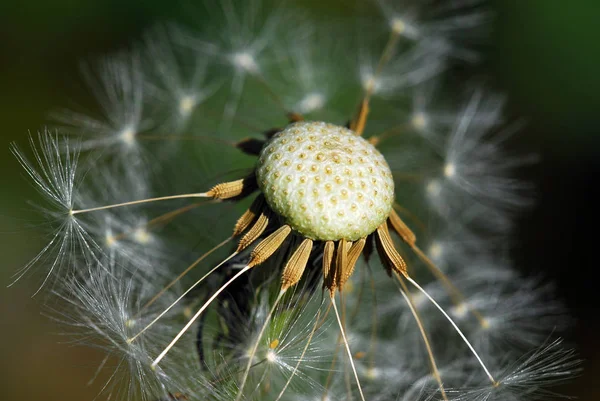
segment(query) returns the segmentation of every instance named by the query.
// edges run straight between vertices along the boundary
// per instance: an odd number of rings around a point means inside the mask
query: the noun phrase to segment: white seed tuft
[[[182,116],[188,116],[193,110],[197,103],[197,100],[195,96],[191,95],[185,95],[180,99],[179,104],[179,111]]]
[[[258,72],[259,68],[257,63],[253,55],[247,51],[244,51],[233,54],[231,57],[231,60],[234,66],[241,69],[249,72],[254,73]]]
[[[307,113],[323,108],[326,100],[324,95],[320,93],[315,92],[309,93],[298,103],[297,108],[301,113]]]
[[[413,127],[419,130],[425,129],[427,127],[428,123],[427,115],[423,112],[417,112],[412,116],[411,121],[411,123]]]
[[[120,136],[121,140],[128,146],[134,146],[135,144],[135,139],[136,133],[133,127],[127,127],[121,132]]]
[[[452,163],[447,163],[444,167],[444,176],[447,178],[451,178],[455,176],[456,174],[456,166]]]

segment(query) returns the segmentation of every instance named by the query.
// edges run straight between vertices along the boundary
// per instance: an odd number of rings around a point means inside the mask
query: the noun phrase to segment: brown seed
[[[336,256],[336,264],[333,276],[333,281],[335,284],[335,286],[341,290],[340,283],[340,278],[344,271],[347,265],[348,259],[348,251],[352,243],[342,238],[338,243],[337,251]]]
[[[398,234],[403,240],[405,242],[412,247],[416,241],[416,237],[414,233],[410,229],[403,221],[393,209],[389,216],[389,222],[391,223],[392,227]]]
[[[234,227],[233,236],[237,236],[247,229],[248,227],[259,213],[261,213],[264,206],[265,202],[263,195],[261,194],[255,199],[249,209],[239,218]]]
[[[291,227],[287,225],[284,225],[267,237],[256,246],[251,253],[251,259],[247,266],[253,267],[262,263],[270,257],[282,244],[291,232]]]
[[[365,246],[366,240],[365,238],[362,238],[357,241],[353,243],[348,252],[346,264],[343,268],[339,275],[338,281],[338,285],[341,290],[346,282],[350,278],[353,273],[356,264]]]
[[[378,250],[382,259],[386,265],[389,274],[391,269],[405,276],[408,276],[406,268],[406,263],[397,251],[391,238],[387,226],[387,222],[385,222],[377,228],[377,244]]]
[[[286,290],[297,283],[301,279],[310,255],[312,249],[313,241],[309,239],[304,239],[300,245],[292,255],[286,265],[283,271],[281,280],[282,290]]]
[[[335,282],[333,279],[333,274],[332,264],[335,246],[333,241],[327,241],[324,246],[322,266],[323,274],[323,279],[324,287],[329,289],[333,293],[335,286]]]
[[[258,218],[255,223],[245,235],[240,239],[236,252],[240,252],[251,244],[260,237],[268,225],[269,221],[270,210],[268,208],[264,208],[264,209]]]
[[[255,176],[253,173],[251,176],[235,181],[217,184],[206,193],[209,197],[222,200],[247,195],[257,189],[257,185]]]

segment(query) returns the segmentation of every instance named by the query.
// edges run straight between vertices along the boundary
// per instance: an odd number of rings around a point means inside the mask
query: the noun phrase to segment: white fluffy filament
[[[422,338],[425,344],[426,350],[428,354],[430,361],[433,374],[435,378],[438,383],[442,396],[445,401],[449,401],[448,400],[434,356],[424,327],[419,316],[419,315],[414,306],[414,303],[409,293],[407,292],[405,284],[401,282],[399,276],[400,285],[399,289],[417,323]]]
[[[479,363],[494,386],[498,385],[498,383],[491,374],[474,348],[456,324],[448,314],[444,310],[424,289],[411,278],[407,276],[403,276],[412,284],[429,299],[432,303],[445,317],[452,325],[456,331],[473,354]]]
[[[90,212],[104,210],[121,207],[153,202],[177,199],[194,198],[209,198],[210,196],[206,193],[192,193],[188,194],[185,194],[166,196],[139,200],[120,203],[79,210],[71,210],[69,214],[73,215]]]
[[[247,365],[245,369],[242,381],[239,387],[239,391],[235,401],[237,401],[241,399],[245,385],[249,376],[250,369],[251,369],[253,360],[255,356],[261,339],[274,313],[277,306],[281,300],[286,290],[281,290],[277,298],[269,311],[268,315],[266,317],[265,321],[260,330],[256,340],[250,353]]]
[[[171,342],[152,363],[152,368],[155,368],[158,364],[170,350],[175,344],[199,317],[210,304],[216,299],[219,294],[223,291],[232,283],[242,275],[252,268],[252,266],[246,266],[242,269],[222,286],[211,296],[175,337]]]
[[[340,330],[343,340],[349,359],[350,364],[355,378],[360,395],[362,401],[365,401],[365,399],[355,366],[353,361],[353,357],[346,336],[345,332],[335,301],[334,296],[332,296],[331,301],[336,317]]]
[[[229,260],[237,254],[237,252],[234,252],[220,263],[203,276],[198,280],[191,286],[180,296],[170,305],[162,312],[150,323],[134,336],[128,339],[127,342],[130,343],[132,342],[154,324],[191,291],[211,274]]]
[[[312,340],[313,336],[317,329],[320,324],[319,320],[321,312],[321,310],[319,310],[315,319],[315,323],[309,335],[308,339],[298,360],[290,376],[287,380],[284,386],[281,390],[276,400],[274,401],[279,401],[284,394],[292,380],[298,370],[301,363],[309,347]]]

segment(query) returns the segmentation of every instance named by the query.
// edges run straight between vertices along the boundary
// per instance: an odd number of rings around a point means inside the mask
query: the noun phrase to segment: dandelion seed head
[[[341,238],[356,240],[373,232],[388,216],[393,204],[394,187],[391,171],[382,155],[364,139],[355,136],[353,132],[341,127],[319,122],[302,122],[293,124],[273,137],[260,154],[257,172],[257,179],[266,200],[272,208],[286,219],[293,228],[309,238],[324,240],[337,240]]]

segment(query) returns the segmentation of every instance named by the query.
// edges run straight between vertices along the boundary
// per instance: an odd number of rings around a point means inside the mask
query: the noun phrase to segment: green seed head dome
[[[354,241],[371,233],[386,220],[392,208],[394,200],[394,182],[389,166],[380,152],[372,145],[349,129],[322,122],[298,122],[290,125],[272,137],[260,153],[257,170],[257,180],[267,202],[274,211],[283,217],[292,228],[308,238],[315,240],[336,240],[345,239]]]

